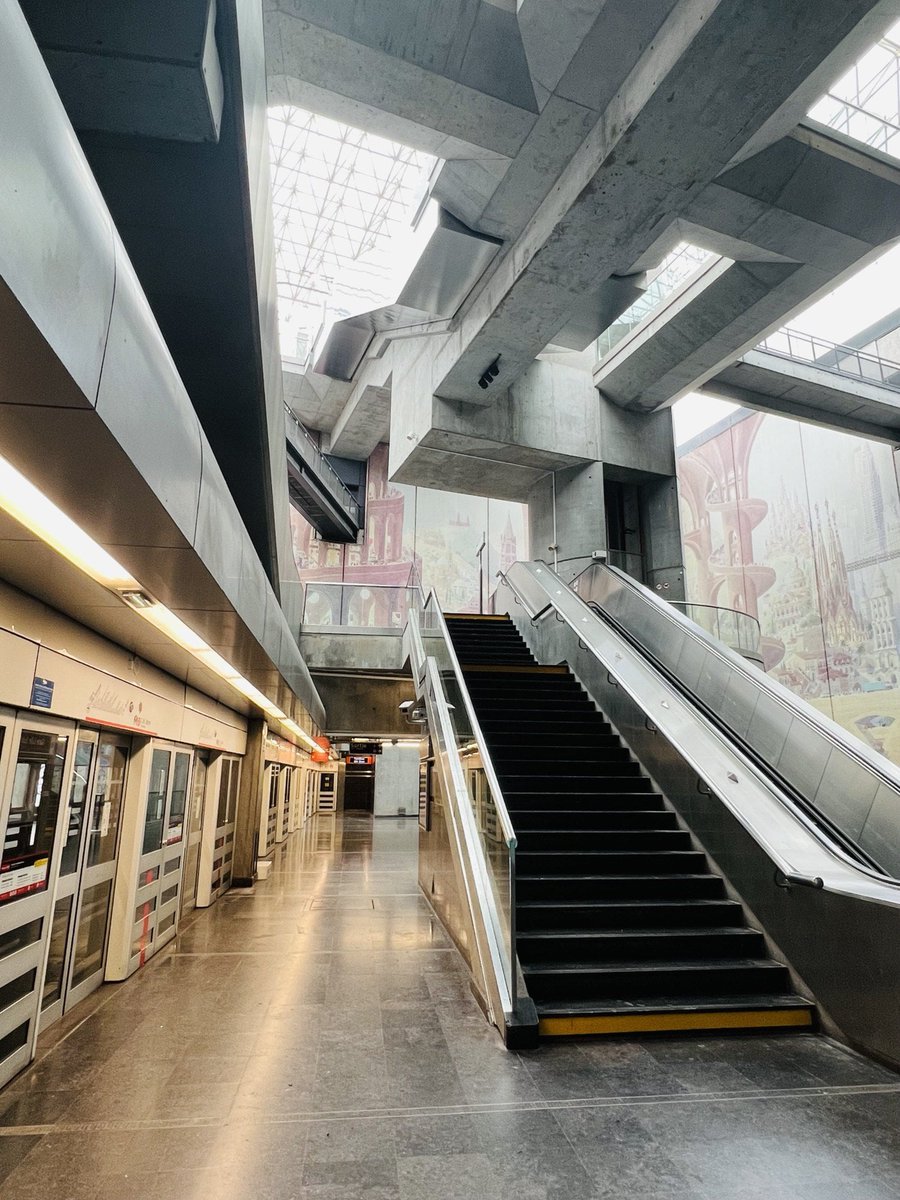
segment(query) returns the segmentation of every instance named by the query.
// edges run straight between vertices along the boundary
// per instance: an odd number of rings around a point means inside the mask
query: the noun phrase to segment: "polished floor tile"
[[[249,894],[236,892],[192,917],[173,945],[126,984],[106,987],[48,1033],[39,1060],[0,1094],[0,1188],[17,1200],[126,1200],[151,1193],[159,1200],[662,1200],[883,1200],[900,1195],[900,1077],[821,1036],[559,1041],[522,1054],[508,1053],[474,1001],[463,962],[418,889],[416,822],[319,817],[277,849],[273,875]]]

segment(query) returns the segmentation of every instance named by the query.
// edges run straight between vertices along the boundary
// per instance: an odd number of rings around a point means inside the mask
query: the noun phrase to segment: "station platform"
[[[819,1035],[555,1041],[528,1052],[508,1053],[468,989],[466,966],[416,886],[418,828],[415,820],[318,815],[276,850],[273,873],[249,893],[233,892],[186,924],[170,947],[124,985],[105,985],[58,1024],[35,1063],[0,1093],[0,1189],[15,1200],[121,1200],[152,1195],[158,1200],[495,1200],[561,1198],[568,1200],[749,1200],[763,1195],[772,1200],[889,1200],[900,1193],[900,1076]]]

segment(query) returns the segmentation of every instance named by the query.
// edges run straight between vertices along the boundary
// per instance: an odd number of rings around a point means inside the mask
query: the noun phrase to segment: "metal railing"
[[[425,695],[429,729],[437,748],[445,795],[457,833],[473,923],[480,946],[481,967],[497,1026],[505,1025],[516,1011],[520,990],[516,942],[516,916],[515,873],[517,839],[487,747],[437,598],[433,590],[423,602],[420,592],[410,610],[410,651],[413,673]]]
[[[396,585],[306,580],[304,584],[304,598],[301,622],[305,626],[337,626],[347,629],[371,629],[388,630],[401,635],[420,594],[420,587],[411,581],[409,585]]]
[[[894,363],[867,352],[794,330],[786,328],[769,335],[756,345],[755,349],[794,361],[805,362],[819,369],[844,376],[865,380],[895,390],[900,390],[900,364]]]
[[[810,118],[857,141],[894,157],[900,157],[900,44],[885,35],[808,111]]]
[[[668,600],[668,602],[681,611],[693,622],[719,641],[741,654],[761,657],[761,630],[759,621],[751,615],[741,611],[728,608],[688,602]]]
[[[302,439],[304,449],[302,453],[310,459],[317,473],[329,490],[336,502],[351,518],[358,526],[361,518],[360,506],[353,497],[340,477],[319,448],[312,436],[287,403],[284,403],[286,419],[295,435]]]

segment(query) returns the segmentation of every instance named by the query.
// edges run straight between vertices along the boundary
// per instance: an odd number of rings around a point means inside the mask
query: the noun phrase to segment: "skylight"
[[[418,248],[411,223],[426,192],[428,179],[436,160],[426,154],[298,108],[280,107],[269,110],[269,126],[281,346],[283,356],[304,359],[333,322],[394,301],[415,260]]]
[[[601,334],[597,344],[598,358],[604,358],[621,341],[677,291],[719,258],[714,253],[687,242],[679,242],[650,274],[649,282],[643,294],[611,325]]]
[[[809,111],[809,117],[893,157],[900,158],[900,22],[891,28]]]

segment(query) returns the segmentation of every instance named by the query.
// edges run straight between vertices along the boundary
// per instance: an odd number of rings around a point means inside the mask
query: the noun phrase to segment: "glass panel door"
[[[50,901],[61,858],[61,808],[68,782],[74,727],[66,723],[27,715],[18,721],[0,715],[4,759],[0,761],[0,917],[0,993],[8,1002],[0,1005],[0,1086],[22,1068],[32,1056],[42,1000],[45,964],[50,960],[49,994],[56,992],[71,915],[71,902],[54,913]],[[69,826],[64,835],[69,840]]]
[[[49,951],[43,989],[41,1028],[45,1028],[102,982],[108,921],[121,812],[130,742],[121,736],[81,730],[77,738],[69,795],[67,833],[62,849]]]
[[[224,757],[220,761],[220,769],[216,824],[210,885],[210,899],[214,900],[231,886],[234,842],[234,829],[240,773],[240,759]]]
[[[80,875],[73,944],[69,956],[69,975],[64,1004],[64,1012],[98,987],[103,980],[108,934],[109,915],[115,874],[119,832],[131,742],[119,735],[103,734],[99,740],[92,784],[87,843]]]
[[[208,751],[197,751],[194,757],[187,841],[183,874],[181,906],[181,914],[184,915],[193,910],[196,904],[198,873],[209,758]]]
[[[155,746],[152,753],[146,804],[141,858],[135,887],[130,970],[140,966],[175,934],[184,855],[184,827],[192,757],[190,752],[172,747]]]
[[[72,920],[78,888],[85,828],[88,815],[91,780],[98,740],[97,733],[80,731],[76,742],[72,775],[69,788],[68,811],[65,840],[62,847],[49,950],[43,983],[41,1029],[45,1028],[62,1015],[67,957],[71,942]]]

